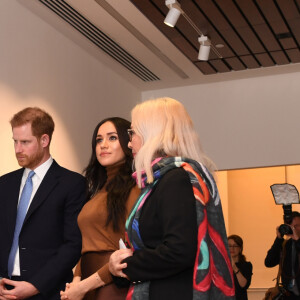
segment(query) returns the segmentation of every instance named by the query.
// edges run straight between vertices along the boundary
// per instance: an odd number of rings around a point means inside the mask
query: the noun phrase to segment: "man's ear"
[[[44,148],[48,146],[49,146],[50,140],[49,136],[47,134],[43,134],[40,139],[40,141],[43,148],[44,146]]]

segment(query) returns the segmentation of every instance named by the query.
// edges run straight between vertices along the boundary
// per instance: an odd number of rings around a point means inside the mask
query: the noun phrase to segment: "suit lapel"
[[[54,160],[53,162],[42,181],[33,199],[26,215],[24,222],[24,224],[27,220],[35,210],[37,210],[40,205],[47,199],[49,195],[56,186],[58,184],[59,172],[59,166]]]
[[[20,189],[21,182],[24,169],[21,169],[17,171],[16,176],[14,176],[12,181],[11,184],[7,190],[7,194],[6,194],[2,196],[7,197],[8,201],[6,201],[7,209],[7,222],[8,226],[7,227],[9,231],[9,235],[13,237],[16,219],[18,202]]]

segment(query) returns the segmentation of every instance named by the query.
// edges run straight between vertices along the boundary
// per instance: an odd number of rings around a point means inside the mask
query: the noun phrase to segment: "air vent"
[[[292,36],[290,32],[286,32],[284,33],[276,34],[276,38],[279,39],[293,38],[292,37]]]
[[[62,0],[52,1],[54,0],[38,0],[67,22],[97,46],[125,67],[135,75],[145,82],[161,80],[159,78],[130,54],[99,29],[68,4]]]

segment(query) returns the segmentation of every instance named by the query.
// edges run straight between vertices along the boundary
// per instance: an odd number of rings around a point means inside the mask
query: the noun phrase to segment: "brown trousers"
[[[97,253],[98,252],[91,252],[83,255],[81,259],[81,266],[82,280],[88,277],[94,273],[109,261],[109,258],[112,252]],[[111,284],[106,285],[95,290],[89,292],[85,295],[84,300],[125,300],[127,294],[128,288],[119,288],[113,283],[109,283]]]

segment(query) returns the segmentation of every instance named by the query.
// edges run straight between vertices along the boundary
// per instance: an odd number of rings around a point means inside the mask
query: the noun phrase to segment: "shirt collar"
[[[36,176],[37,174],[37,177],[42,178],[44,177],[51,165],[53,161],[53,159],[50,155],[49,159],[35,169],[34,170]],[[31,170],[32,169],[26,168],[25,169],[23,174],[26,179],[28,175]]]

